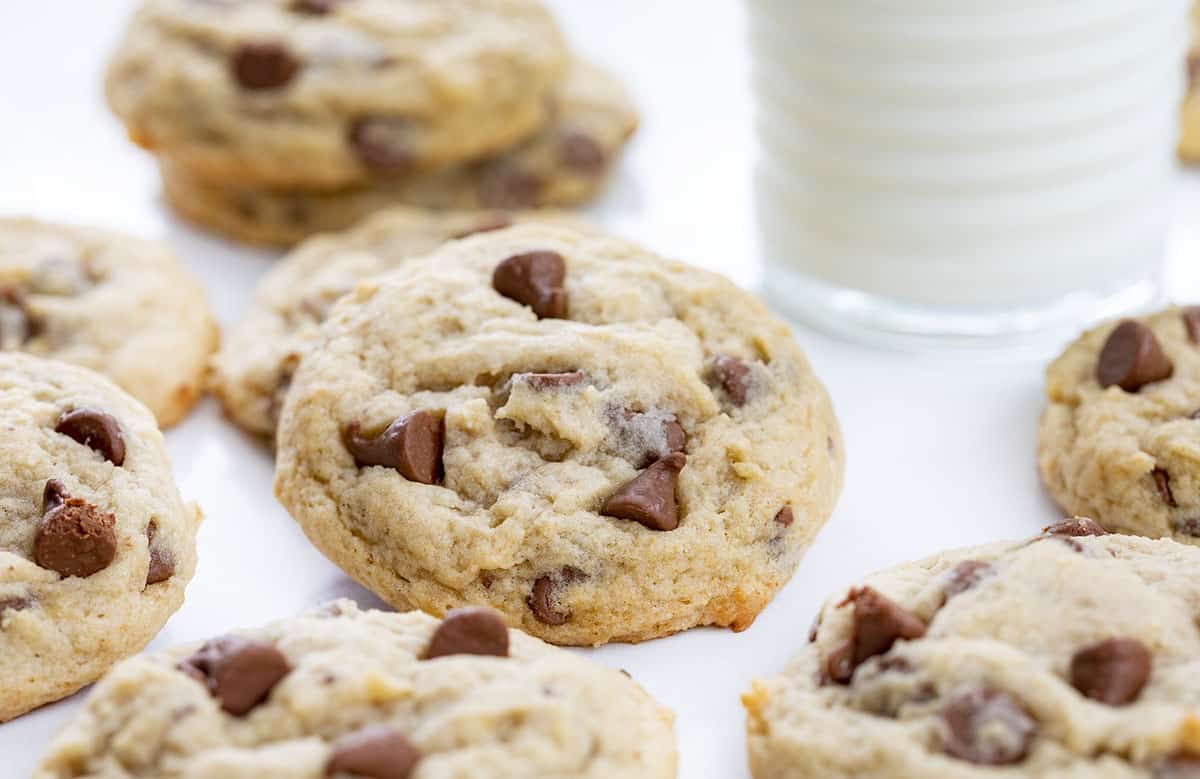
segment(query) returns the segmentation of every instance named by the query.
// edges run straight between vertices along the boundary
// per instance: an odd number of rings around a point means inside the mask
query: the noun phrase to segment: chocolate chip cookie
[[[20,351],[73,363],[103,373],[149,407],[163,427],[182,419],[201,393],[206,362],[216,345],[217,332],[202,288],[166,246],[103,231],[18,219],[0,218],[0,351]]]
[[[1200,721],[1197,717],[1195,671],[1200,644],[1195,611],[1200,598],[1200,549],[1170,541],[1107,534],[1094,522],[1083,519],[1063,522],[1033,540],[952,551],[878,574],[826,602],[807,646],[780,676],[755,683],[746,696],[750,761],[755,779],[967,779],[988,777],[1134,779],[1185,779],[1200,767]]]
[[[528,216],[501,211],[435,212],[395,206],[375,215],[354,229],[335,235],[324,235],[310,239],[271,269],[258,284],[253,305],[244,320],[230,331],[212,362],[212,387],[232,420],[251,433],[273,438],[283,397],[301,358],[308,349],[333,304],[361,281],[435,249],[447,241],[482,232],[504,228]],[[545,212],[538,219],[566,219]]]
[[[137,143],[156,153],[165,153],[200,177],[261,187],[341,187],[477,158],[511,147],[534,133],[547,121],[552,91],[567,67],[568,58],[556,23],[538,0],[346,0],[317,3],[288,0],[144,0],[110,65],[106,85],[108,101]]]
[[[469,237],[363,284],[338,302],[297,372],[285,402],[278,435],[277,494],[317,547],[359,581],[397,607],[415,606],[437,615],[466,604],[494,606],[513,624],[556,644],[646,640],[702,624],[746,628],[787,579],[831,511],[841,486],[844,450],[829,398],[788,331],[761,303],[720,276],[654,256],[629,243],[578,228],[533,223]]]
[[[1172,308],[1156,315],[1107,323],[1081,336],[1048,368],[1046,379],[1048,406],[1042,418],[1038,441],[1038,462],[1045,485],[1066,513],[1091,516],[1109,530],[1200,543],[1200,308]]]
[[[10,353],[0,355],[0,516],[0,679],[0,722],[62,697],[93,681],[117,661],[142,649],[180,605],[194,568],[198,510],[183,505],[173,481],[161,434],[150,411],[102,376],[68,364]]]
[[[1192,162],[1200,161],[1200,6],[1193,4],[1191,16],[1191,44],[1189,48],[1187,64],[1188,72],[1187,91],[1183,102],[1180,146],[1180,153],[1183,158]]]
[[[577,62],[556,92],[554,118],[541,132],[516,148],[476,162],[402,176],[367,186],[329,192],[296,190],[280,191],[241,187],[193,176],[184,165],[171,161],[169,154],[162,155],[161,169],[166,197],[175,209],[192,221],[238,240],[269,245],[292,245],[315,233],[344,229],[382,208],[402,204],[444,209],[521,209],[578,204],[595,196],[604,184],[623,147],[636,128],[639,118],[623,88],[612,76],[592,66]]]
[[[676,761],[672,717],[628,677],[509,629],[497,613],[480,608],[452,611],[442,622],[419,613],[397,614],[360,610],[346,600],[262,629],[239,631],[200,645],[139,657],[118,666],[93,692],[83,710],[50,747],[34,775],[35,779],[96,779],[112,777],[335,777],[339,779],[405,779],[409,777],[592,779],[672,779]]]

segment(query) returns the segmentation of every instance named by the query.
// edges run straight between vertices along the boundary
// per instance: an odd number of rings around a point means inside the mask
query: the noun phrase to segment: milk
[[[1188,25],[1188,0],[748,0],[760,146],[756,204],[774,292],[803,313],[857,319],[868,326],[915,333],[985,335],[1104,315],[1155,296],[1168,221]]]

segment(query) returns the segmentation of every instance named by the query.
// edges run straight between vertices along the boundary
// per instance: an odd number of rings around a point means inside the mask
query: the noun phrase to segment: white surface
[[[1040,400],[1042,360],[1025,356],[920,357],[862,349],[798,328],[797,336],[831,389],[846,433],[850,463],[845,493],[836,513],[792,581],[749,631],[700,630],[639,646],[616,646],[586,653],[598,662],[627,669],[677,714],[683,779],[736,779],[746,776],[740,695],[754,676],[775,673],[801,645],[818,604],[830,590],[877,568],[952,546],[1030,534],[1056,516],[1036,481],[1032,452]],[[743,285],[755,285],[760,277],[750,203],[750,111],[741,13],[734,0],[607,0],[557,0],[555,5],[576,46],[621,72],[633,87],[645,114],[645,126],[607,198],[592,211],[598,220],[669,255],[725,271]],[[178,223],[161,206],[154,171],[146,156],[129,145],[103,107],[99,91],[101,64],[125,18],[126,0],[0,0],[0,212],[79,220],[166,238],[205,281],[223,323],[237,319],[271,257],[223,243]],[[163,646],[277,618],[339,595],[375,602],[312,549],[271,495],[271,459],[264,450],[223,421],[210,400],[167,437],[181,490],[202,504],[208,517],[200,535],[200,567],[183,608],[154,642]],[[0,726],[0,777],[26,777],[43,745],[79,704],[73,699]],[[1177,297],[1200,297],[1200,270],[1195,261],[1200,209],[1200,177],[1187,180],[1180,211],[1194,220],[1176,228],[1172,288]]]
[[[1067,2],[1018,3],[1011,0],[972,0],[967,11],[961,3],[913,2],[902,14],[879,17],[879,4],[817,0],[748,0],[754,90],[764,163],[758,173],[763,229],[775,250],[768,259],[831,284],[913,304],[941,307],[975,306],[1046,307],[1081,289],[1109,294],[1155,275],[1149,258],[1161,255],[1175,161],[1174,154],[1191,0],[1092,0],[1082,6]]]

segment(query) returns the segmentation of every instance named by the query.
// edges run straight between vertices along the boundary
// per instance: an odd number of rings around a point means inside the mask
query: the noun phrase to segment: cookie
[[[421,613],[397,614],[361,610],[346,600],[289,620],[224,636],[208,643],[135,658],[117,667],[92,693],[86,705],[50,747],[34,774],[35,779],[79,779],[109,777],[318,777],[396,779],[411,777],[589,779],[673,779],[676,761],[672,717],[628,677],[515,631],[508,631],[499,615],[484,609],[459,610],[440,622]]]
[[[202,392],[205,365],[217,342],[217,331],[202,288],[166,246],[104,231],[18,219],[0,219],[0,351],[17,350],[84,366],[106,375],[152,410],[163,427],[176,422],[186,414]]]
[[[0,679],[0,722],[68,695],[99,677],[115,662],[142,649],[183,602],[184,589],[193,574],[198,510],[183,504],[174,483],[163,439],[149,410],[97,373],[63,363],[12,353],[0,355],[0,523]]]
[[[1200,77],[1200,23],[1200,5],[1193,5],[1191,17],[1191,44],[1188,55],[1187,66],[1188,76],[1187,87],[1182,110],[1181,138],[1179,147],[1181,156],[1186,160],[1191,162],[1200,161]]]
[[[249,313],[228,335],[212,361],[211,385],[231,419],[250,433],[272,438],[285,392],[301,358],[315,338],[321,324],[336,301],[353,289],[359,281],[399,266],[403,262],[428,253],[448,241],[480,232],[508,227],[521,216],[504,211],[434,212],[397,206],[376,214],[351,231],[312,238],[274,266],[260,281]],[[538,219],[566,218],[547,213],[537,215]]]
[[[387,182],[332,192],[306,191],[275,191],[240,187],[197,177],[167,154],[160,160],[166,198],[175,209],[191,221],[235,239],[258,244],[288,246],[316,233],[345,229],[382,208],[403,204],[442,209],[521,209],[578,204],[594,197],[601,189],[628,139],[636,129],[639,117],[623,88],[612,76],[590,65],[576,62],[556,96],[554,120],[525,144],[482,161],[398,177]]]
[[[800,557],[827,518],[840,491],[843,460],[839,429],[828,396],[788,331],[759,301],[716,274],[662,259],[621,240],[566,226],[531,224],[472,236],[361,285],[337,303],[293,380],[279,423],[276,493],[316,546],[349,574],[396,607],[418,607],[435,615],[466,604],[493,606],[521,629],[555,643],[589,645],[650,639],[702,624],[745,629],[792,573]]]
[[[1091,520],[1073,520],[1054,526],[1038,539],[952,551],[881,573],[827,601],[807,646],[780,676],[755,683],[746,696],[750,763],[755,779],[966,779],[990,777],[1033,779],[1185,779],[1200,767],[1200,719],[1196,706],[1195,660],[1200,650],[1195,611],[1200,599],[1200,549],[1170,541],[1107,534]]]
[[[136,142],[155,153],[165,153],[201,177],[259,187],[341,187],[487,156],[522,142],[546,123],[552,90],[568,67],[566,49],[554,20],[538,0],[203,0],[144,0],[112,60],[105,85],[109,103]]]
[[[1174,308],[1148,317],[1107,323],[1083,335],[1049,366],[1046,376],[1047,408],[1042,417],[1037,446],[1039,470],[1049,491],[1066,513],[1091,516],[1109,530],[1200,543],[1200,309]]]

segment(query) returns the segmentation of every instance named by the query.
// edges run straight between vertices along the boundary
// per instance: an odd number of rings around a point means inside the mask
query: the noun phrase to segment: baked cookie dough
[[[152,410],[163,427],[182,419],[202,392],[205,366],[219,338],[201,286],[164,245],[102,231],[19,219],[0,218],[0,351],[17,350],[84,366],[106,375]]]
[[[1188,779],[1200,768],[1200,720],[1196,674],[1200,643],[1195,617],[1200,599],[1200,549],[1168,541],[1107,534],[1090,520],[1072,520],[1049,529],[1042,538],[954,551],[885,571],[827,601],[813,632],[812,641],[779,677],[756,682],[745,697],[751,770],[755,779]]]
[[[346,600],[262,629],[239,631],[204,644],[138,657],[120,665],[99,684],[80,713],[50,747],[34,775],[35,779],[120,779],[174,777],[236,779],[333,777],[337,779],[528,779],[672,779],[677,775],[672,716],[627,677],[515,631],[507,631],[500,616],[483,608],[453,612],[442,622],[419,613],[397,614],[360,610]]]
[[[1188,77],[1187,88],[1182,111],[1182,120],[1180,144],[1180,155],[1189,162],[1200,161],[1200,5],[1193,4],[1191,18],[1191,44],[1187,59]]]
[[[360,281],[396,267],[406,261],[432,251],[446,242],[476,233],[508,227],[520,216],[501,211],[455,212],[434,212],[397,206],[377,214],[349,232],[313,237],[273,267],[260,281],[249,314],[225,336],[222,347],[212,360],[211,385],[231,419],[249,432],[273,438],[283,397],[302,355],[309,348],[332,305]],[[566,218],[541,213],[541,219]]]
[[[1048,368],[1046,378],[1048,405],[1042,419],[1038,437],[1038,465],[1050,493],[1067,514],[1088,515],[1110,530],[1200,544],[1200,308],[1173,308],[1155,315],[1105,324],[1081,336]]]
[[[514,625],[554,643],[586,645],[651,639],[703,624],[745,629],[794,571],[800,557],[833,508],[842,480],[843,448],[829,398],[785,326],[757,300],[720,276],[652,255],[625,241],[565,226],[530,224],[472,236],[361,285],[336,304],[313,349],[304,356],[285,401],[278,438],[276,493],[316,546],[344,570],[397,608],[418,607],[435,615],[465,604],[494,606]]]
[[[161,434],[150,411],[101,375],[67,364],[9,352],[0,358],[0,522],[0,721],[8,720],[38,706],[64,697],[96,679],[116,662],[142,649],[180,606],[195,565],[195,539],[199,511],[182,503],[174,483]]]
[[[197,175],[229,183],[268,187],[339,187],[482,157],[516,145],[546,124],[552,91],[568,66],[566,48],[553,18],[538,0],[202,0],[144,0],[111,62],[105,86],[109,103],[137,143],[156,153],[167,153]]]
[[[400,203],[439,209],[521,209],[578,204],[594,197],[605,183],[624,145],[638,126],[638,114],[618,80],[593,66],[577,62],[556,92],[554,117],[546,128],[516,148],[477,162],[407,175],[361,187],[329,192],[293,190],[289,191],[255,189],[197,177],[168,154],[161,155],[160,164],[166,198],[177,211],[195,223],[240,241],[288,247],[313,234],[344,229],[377,211]]]

